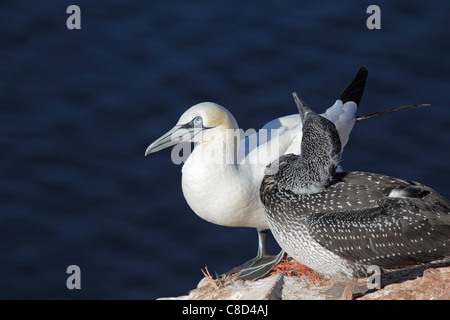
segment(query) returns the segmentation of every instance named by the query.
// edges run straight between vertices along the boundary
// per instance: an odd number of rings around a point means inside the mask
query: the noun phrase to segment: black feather
[[[365,87],[366,81],[368,75],[368,71],[364,66],[359,69],[357,74],[353,80],[350,84],[346,86],[339,99],[344,103],[349,102],[347,101],[352,101],[359,105],[362,98]]]

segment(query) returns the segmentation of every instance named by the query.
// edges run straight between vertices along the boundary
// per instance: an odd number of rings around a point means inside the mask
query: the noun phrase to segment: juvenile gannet
[[[279,245],[295,260],[317,271],[330,276],[344,278],[351,278],[366,276],[369,266],[376,265],[383,271],[406,268],[434,262],[450,260],[450,200],[425,185],[379,174],[363,172],[336,172],[341,153],[341,136],[332,122],[314,113],[294,95],[303,123],[303,133],[300,156],[291,154],[282,156],[274,167],[269,165],[261,185],[260,194],[270,228]]]
[[[148,146],[145,155],[158,151],[185,141],[194,142],[194,148],[182,167],[182,188],[186,201],[194,212],[205,220],[218,225],[234,227],[250,227],[258,229],[258,252],[255,258],[238,267],[234,268],[231,272],[241,271],[239,277],[243,279],[256,279],[265,275],[280,261],[284,254],[283,252],[276,256],[267,255],[265,244],[268,226],[259,196],[259,190],[266,166],[280,156],[287,153],[300,154],[300,142],[302,138],[302,124],[298,114],[275,119],[262,128],[269,131],[269,136],[266,140],[260,137],[266,136],[267,131],[261,130],[250,136],[242,137],[236,120],[228,110],[216,103],[204,102],[193,106],[182,115],[175,126],[168,132]],[[349,134],[355,122],[381,114],[412,106],[396,108],[356,118],[355,114],[364,90],[367,72],[363,66],[358,72],[355,78],[344,90],[338,101],[323,114],[335,123],[339,131],[342,148],[347,143]],[[260,142],[257,146],[245,146],[255,138]]]

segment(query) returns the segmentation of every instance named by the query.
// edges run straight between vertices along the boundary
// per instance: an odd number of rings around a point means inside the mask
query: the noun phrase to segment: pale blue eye
[[[195,126],[199,126],[202,125],[202,118],[199,116],[198,116],[193,119],[193,123]]]

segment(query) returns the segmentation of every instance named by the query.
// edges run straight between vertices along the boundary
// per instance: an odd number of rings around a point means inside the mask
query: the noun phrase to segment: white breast
[[[182,172],[182,187],[185,198],[192,210],[201,218],[215,224],[232,227],[239,227],[268,228],[263,207],[259,199],[259,184],[254,184],[251,172],[244,170],[237,165],[231,164],[220,164],[211,159],[201,158],[201,154],[204,150],[200,146],[195,148],[193,153],[189,157],[183,167]]]

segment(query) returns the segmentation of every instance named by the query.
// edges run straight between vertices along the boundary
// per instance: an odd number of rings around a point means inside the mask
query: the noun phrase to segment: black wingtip
[[[352,101],[359,105],[362,98],[365,87],[368,71],[363,65],[359,70],[352,82],[346,86],[339,99],[344,103],[349,102],[347,101]]]

